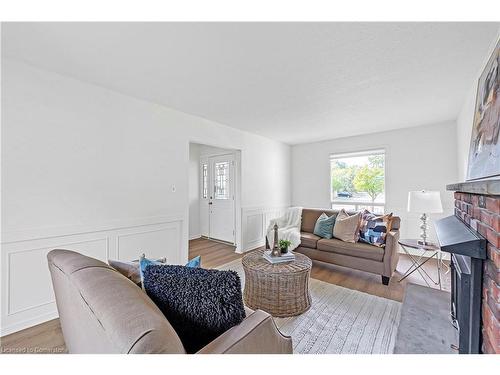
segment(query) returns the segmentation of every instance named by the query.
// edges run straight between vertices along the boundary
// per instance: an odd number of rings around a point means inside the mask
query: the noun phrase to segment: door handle
[[[210,202],[207,204],[211,205],[214,203]]]

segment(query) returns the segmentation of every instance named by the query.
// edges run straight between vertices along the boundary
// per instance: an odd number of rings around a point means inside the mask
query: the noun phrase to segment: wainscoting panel
[[[108,225],[105,230],[82,228],[80,233],[76,227],[74,232],[65,234],[63,228],[49,237],[42,237],[27,233],[25,241],[19,234],[8,234],[3,238],[8,238],[9,242],[2,242],[1,269],[1,336],[50,320],[58,317],[46,255],[53,249],[69,249],[107,262],[108,258],[126,260],[137,259],[142,252],[151,257],[166,257],[169,263],[182,264],[186,245],[183,240],[184,217],[162,217],[157,219],[137,220],[124,226],[110,229]]]
[[[265,245],[265,237],[267,228],[270,220],[283,215],[287,207],[278,207],[266,208],[262,207],[260,208],[242,208],[242,227],[243,231],[242,242],[242,252],[246,252]]]
[[[143,229],[139,231],[135,228],[128,233],[118,235],[116,239],[117,258],[121,260],[130,260],[137,259],[143,253],[150,258],[156,258],[167,257],[167,263],[180,263],[180,259],[177,255],[177,251],[180,247],[181,237],[181,229],[179,221],[165,224],[158,228],[149,228],[146,230]]]
[[[31,249],[15,252],[8,253],[9,288],[8,289],[8,315],[12,315],[44,305],[54,302],[54,298],[49,271],[47,264],[47,253],[54,248],[51,247],[47,248]],[[58,247],[75,249],[75,250],[85,254],[102,260],[106,260],[108,251],[107,238],[103,238],[86,242],[67,244],[62,244]]]

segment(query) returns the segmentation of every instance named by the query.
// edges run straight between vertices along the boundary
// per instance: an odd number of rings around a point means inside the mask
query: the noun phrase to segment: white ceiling
[[[53,71],[234,127],[293,144],[399,128],[455,119],[465,97],[481,67],[489,46],[497,34],[500,23],[7,23],[2,28],[3,55]]]

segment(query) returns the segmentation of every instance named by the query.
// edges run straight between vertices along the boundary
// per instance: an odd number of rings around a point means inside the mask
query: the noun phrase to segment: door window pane
[[[203,164],[202,167],[202,195],[203,199],[206,199],[208,196],[208,166],[207,164]]]
[[[214,164],[215,174],[215,184],[214,199],[229,199],[229,162],[218,162]]]

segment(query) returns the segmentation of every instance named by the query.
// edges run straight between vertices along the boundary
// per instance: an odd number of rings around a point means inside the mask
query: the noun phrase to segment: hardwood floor
[[[225,264],[242,257],[242,255],[235,253],[235,247],[222,243],[201,238],[189,241],[189,257],[190,259],[199,255],[201,256],[201,266],[205,268],[215,268],[221,265]]]
[[[317,279],[351,289],[357,290],[382,297],[402,302],[407,283],[412,283],[426,286],[427,285],[417,271],[401,282],[399,280],[407,269],[411,266],[411,261],[408,256],[401,254],[398,264],[397,269],[388,286],[384,286],[381,282],[381,276],[365,272],[319,262],[313,260],[313,265],[311,277]],[[206,268],[213,268],[232,261],[242,256],[234,253],[234,247],[202,238],[190,241],[190,258],[201,254],[202,258],[202,266]],[[437,278],[436,263],[435,259],[431,259],[423,267],[426,272],[436,280]],[[444,290],[450,291],[450,274],[443,275],[442,286]],[[430,286],[434,288],[439,288],[439,287],[430,282]]]
[[[33,353],[38,354],[53,354],[66,353],[66,349],[59,321],[59,319],[55,319],[0,338],[0,354],[29,354]]]
[[[407,282],[423,285],[427,285],[417,271],[402,282],[398,282],[401,276],[411,264],[410,259],[405,255],[401,254],[396,273],[391,279],[388,286],[382,285],[380,276],[314,261],[311,277],[320,280],[385,298],[402,301]],[[66,352],[58,318],[35,326],[0,338],[0,353],[62,353]],[[235,254],[233,246],[201,238],[189,242],[189,259],[201,254],[202,268],[214,268],[242,257],[242,254]],[[433,259],[428,262],[423,267],[432,277],[436,277],[436,261]],[[443,289],[450,291],[450,274],[443,276]],[[438,288],[438,287],[431,283],[431,287]]]

